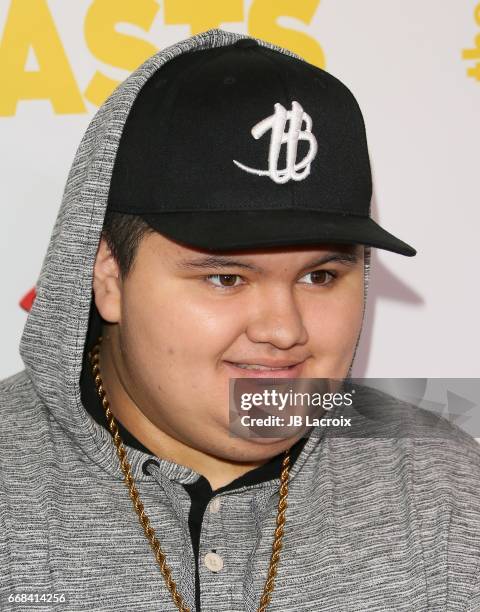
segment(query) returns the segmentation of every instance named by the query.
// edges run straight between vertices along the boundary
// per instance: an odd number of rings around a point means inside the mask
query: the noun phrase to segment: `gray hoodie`
[[[90,416],[81,403],[79,381],[90,307],[93,264],[99,240],[116,150],[130,108],[144,82],[165,62],[186,50],[230,44],[241,36],[215,29],[173,45],[151,58],[129,77],[98,111],[78,149],[38,283],[36,300],[26,324],[20,347],[25,370],[0,383],[0,610],[134,611],[171,611],[176,610],[128,495],[110,434]],[[359,425],[363,435],[348,437],[332,436],[316,426],[291,470],[285,533],[275,588],[268,610],[272,612],[326,611],[480,611],[480,446],[471,438],[443,420],[434,437],[427,436],[433,417],[378,392],[368,400],[391,413],[381,437],[369,431],[369,418]],[[258,609],[271,555],[280,478],[221,493],[219,511],[205,513],[201,529],[200,558],[215,549],[225,563],[219,572],[200,562],[201,600],[204,612],[252,612]],[[188,526],[190,499],[183,486],[198,480],[198,472],[162,458],[145,472],[141,469],[149,455],[129,447],[128,456],[144,507],[158,536],[179,591],[191,610],[195,610],[195,566]],[[32,594],[40,603],[29,602],[22,594]]]

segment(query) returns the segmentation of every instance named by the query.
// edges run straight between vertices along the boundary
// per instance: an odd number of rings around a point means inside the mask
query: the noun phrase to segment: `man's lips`
[[[257,362],[236,362],[224,361],[232,375],[233,378],[299,378],[305,360],[298,362],[271,362],[260,360]]]

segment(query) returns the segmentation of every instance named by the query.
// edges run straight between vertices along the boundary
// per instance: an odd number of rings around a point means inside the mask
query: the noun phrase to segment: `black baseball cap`
[[[124,127],[113,170],[107,210],[141,216],[151,227],[170,238],[190,246],[215,251],[329,243],[364,244],[409,256],[416,255],[416,250],[384,229],[370,217],[372,180],[364,122],[359,106],[349,89],[329,73],[293,56],[271,48],[253,38],[243,38],[230,45],[186,52],[166,62],[143,86],[134,102]]]

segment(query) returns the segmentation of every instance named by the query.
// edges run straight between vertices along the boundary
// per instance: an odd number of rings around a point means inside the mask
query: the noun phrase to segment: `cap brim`
[[[172,239],[192,247],[214,251],[239,250],[328,243],[349,244],[362,244],[408,256],[413,256],[417,253],[414,248],[389,233],[369,217],[307,210],[245,210],[239,211],[165,212],[157,214],[141,214],[142,218],[154,229]]]

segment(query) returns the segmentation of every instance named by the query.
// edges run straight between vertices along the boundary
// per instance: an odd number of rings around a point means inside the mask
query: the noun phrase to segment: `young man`
[[[387,395],[376,394],[372,401],[388,412],[385,435],[376,439],[365,418],[363,437],[333,436],[317,425],[307,433],[274,438],[231,437],[228,406],[229,379],[342,378],[349,375],[363,320],[371,246],[413,256],[415,250],[380,227],[369,217],[371,178],[363,120],[353,94],[335,78],[273,45],[220,30],[211,30],[163,50],[137,70],[100,109],[81,144],[72,169],[21,344],[25,371],[1,383],[0,590],[1,610],[20,610],[32,605],[68,611],[181,610],[227,611],[474,610],[480,606],[479,558],[480,548],[480,451],[474,440],[444,422],[441,436],[427,437],[429,419],[423,412],[418,426],[424,435],[399,435],[397,410],[412,411]]]

